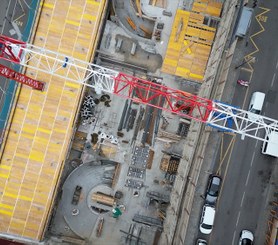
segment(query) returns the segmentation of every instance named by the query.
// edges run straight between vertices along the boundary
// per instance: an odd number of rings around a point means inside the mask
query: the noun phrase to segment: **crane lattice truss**
[[[0,64],[0,75],[5,77],[11,80],[14,80],[18,82],[31,87],[38,90],[43,91],[45,84],[44,82],[38,81],[31,78],[10,68]]]
[[[149,105],[181,116],[187,118],[202,122],[219,130],[240,134],[244,139],[245,135],[262,141],[266,141],[264,133],[268,133],[272,130],[278,130],[278,121],[273,119],[262,116],[256,121],[248,120],[248,112],[224,103],[203,98],[197,96],[183,91],[167,87],[158,82],[152,82],[109,69],[71,57],[23,42],[4,36],[0,35],[0,58],[12,62],[19,64],[30,69],[27,70],[39,71],[93,88],[98,93],[104,92],[117,95],[127,99],[130,99],[138,103]]]

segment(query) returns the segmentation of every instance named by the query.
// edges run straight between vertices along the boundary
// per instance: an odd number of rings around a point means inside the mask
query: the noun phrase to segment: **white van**
[[[252,95],[249,105],[248,110],[249,111],[247,115],[249,119],[253,121],[257,121],[261,112],[263,105],[265,97],[265,94],[261,92],[254,92]]]
[[[243,7],[242,10],[238,24],[235,35],[238,37],[242,38],[245,37],[248,31],[250,25],[253,12],[253,8]]]
[[[262,147],[262,153],[268,155],[275,157],[278,157],[278,131],[275,131],[273,130],[268,133],[266,133],[265,140],[266,138],[267,142],[264,141]]]

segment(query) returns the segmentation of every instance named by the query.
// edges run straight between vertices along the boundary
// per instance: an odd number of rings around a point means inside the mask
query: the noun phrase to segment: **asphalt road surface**
[[[255,244],[264,244],[266,236],[263,229],[261,229],[266,222],[266,210],[273,195],[270,191],[270,187],[277,184],[277,180],[272,178],[277,171],[278,159],[261,154],[261,150],[262,142],[248,138],[241,140],[237,135],[230,159],[225,160],[222,166],[228,170],[220,172],[224,180],[221,195],[218,202],[215,223],[215,225],[209,239],[209,244],[214,245],[233,245],[238,244],[240,233],[242,229],[247,229],[253,232],[255,236]],[[242,108],[247,109],[252,93],[256,91],[264,92],[266,96],[262,114],[278,120],[278,100],[276,97],[278,89],[278,51],[277,47],[278,33],[278,17],[277,13],[278,5],[278,0],[263,1],[255,10],[254,14],[258,21],[253,20],[250,29],[250,37],[247,44],[245,53],[257,57],[253,65],[254,72],[246,71],[247,66],[243,65],[240,72],[240,76],[249,76],[250,82],[250,86],[247,88],[237,85],[232,105],[236,105]],[[225,136],[224,145],[227,146],[232,136]],[[245,38],[242,42],[246,42]]]
[[[0,33],[3,35],[9,36],[15,39],[26,41],[28,40],[30,32],[34,19],[39,0],[0,0]],[[3,77],[0,77],[0,144],[4,126],[8,116],[9,110],[14,94],[15,89],[17,84],[13,81],[11,81]],[[13,69],[18,70],[20,69],[20,67],[9,62],[4,61],[0,59],[0,63]]]

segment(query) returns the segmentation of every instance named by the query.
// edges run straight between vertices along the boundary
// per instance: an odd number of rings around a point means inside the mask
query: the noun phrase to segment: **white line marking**
[[[245,196],[245,192],[244,192],[241,200],[240,207],[242,207]],[[239,214],[240,214],[240,213],[239,212]],[[239,217],[238,218],[239,220]]]
[[[234,244],[235,237],[236,233],[236,231],[234,231],[232,242],[232,245]]]
[[[22,40],[22,35],[20,30],[17,24],[13,21],[11,22],[14,29],[17,35],[19,40]]]
[[[276,64],[276,70],[278,66],[278,60]]]
[[[237,219],[236,226],[237,227],[239,220],[240,216],[240,212],[239,211]]]
[[[276,73],[274,73],[271,84],[271,87],[273,87],[276,75]]]
[[[27,4],[26,0],[23,0],[23,1],[30,10],[32,8]],[[23,6],[21,5],[20,3],[21,7]],[[23,9],[23,8],[22,7],[22,9]]]
[[[254,160],[255,152],[253,152],[252,158],[251,161],[250,166],[251,168]]]
[[[258,144],[258,140],[257,140],[255,145],[255,149],[256,148]]]
[[[245,184],[246,187],[247,185],[249,180],[250,172],[250,168],[249,170]]]

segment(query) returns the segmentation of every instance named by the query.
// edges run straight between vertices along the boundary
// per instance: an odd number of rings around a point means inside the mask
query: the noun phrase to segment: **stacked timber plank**
[[[206,21],[205,16],[219,17],[221,11],[222,5],[221,3],[207,0],[197,0],[193,3],[192,12],[182,10],[178,10],[176,14],[165,57],[162,68],[162,71],[166,73],[176,75],[191,80],[202,82],[206,68],[206,65],[209,57],[216,31],[216,28],[210,26],[205,23]]]

